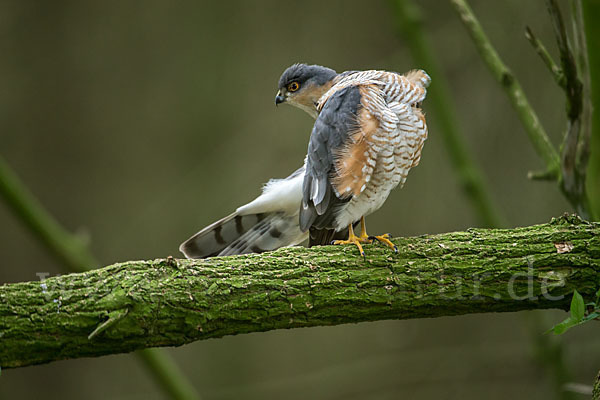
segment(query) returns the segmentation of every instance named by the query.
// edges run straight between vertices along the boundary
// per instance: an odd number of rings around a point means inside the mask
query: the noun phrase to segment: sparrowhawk
[[[348,236],[347,240],[334,240],[333,244],[355,244],[364,257],[362,243],[370,243],[375,239],[397,251],[396,247],[389,239],[389,235],[367,236],[364,217],[380,208],[394,187],[403,185],[410,169],[419,163],[424,142],[427,137],[427,125],[421,106],[431,79],[423,70],[414,70],[402,75],[397,73],[377,70],[337,72],[331,69],[317,65],[295,64],[285,70],[279,81],[276,104],[288,103],[304,110],[316,119],[310,138],[304,165],[287,178],[268,181],[259,197],[197,233],[180,246],[180,250],[189,258],[261,252],[300,243],[309,238],[309,245],[328,244],[334,239]],[[361,234],[356,236],[352,228],[361,221]]]

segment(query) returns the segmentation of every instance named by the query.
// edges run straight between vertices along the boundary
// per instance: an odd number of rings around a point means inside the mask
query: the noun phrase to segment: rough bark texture
[[[572,292],[576,288],[584,297],[591,298],[600,285],[600,224],[583,222],[575,217],[562,217],[547,224],[507,230],[472,229],[467,231],[394,240],[400,250],[397,255],[378,245],[366,246],[367,258],[362,260],[353,246],[330,246],[308,249],[296,247],[269,253],[194,261],[178,260],[133,261],[117,264],[93,271],[56,277],[41,281],[0,285],[0,366],[5,369],[65,359],[119,353],[155,346],[176,346],[202,339],[266,330],[380,320],[443,316],[483,312],[498,312],[551,308],[568,309]]]

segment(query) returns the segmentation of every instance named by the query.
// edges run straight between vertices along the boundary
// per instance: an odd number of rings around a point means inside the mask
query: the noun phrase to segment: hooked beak
[[[280,104],[285,102],[286,100],[285,96],[283,96],[281,90],[279,90],[275,98],[275,104],[276,106]]]

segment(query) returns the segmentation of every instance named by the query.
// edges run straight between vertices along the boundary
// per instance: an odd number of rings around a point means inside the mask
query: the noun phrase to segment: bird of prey
[[[423,70],[414,70],[404,74],[377,70],[336,72],[332,69],[316,65],[294,64],[283,72],[280,78],[275,104],[288,103],[305,111],[315,119],[304,165],[286,178],[268,181],[261,195],[251,202],[238,208],[235,212],[203,229],[182,244],[179,249],[189,258],[197,258],[261,252],[298,244],[309,238],[309,246],[321,244],[354,244],[364,257],[363,244],[378,240],[396,251],[396,247],[389,239],[389,235],[371,236],[367,235],[364,217],[379,209],[396,186],[403,185],[410,169],[418,165],[427,132],[426,119],[420,107],[431,79]],[[358,237],[352,229],[361,221],[361,232]]]

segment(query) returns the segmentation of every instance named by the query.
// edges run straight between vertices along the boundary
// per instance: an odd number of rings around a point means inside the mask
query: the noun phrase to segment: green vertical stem
[[[589,205],[585,185],[585,176],[587,168],[588,152],[589,148],[586,144],[589,130],[589,116],[584,107],[584,92],[584,86],[580,78],[583,76],[587,77],[587,55],[583,50],[586,46],[585,34],[583,32],[583,21],[577,7],[572,7],[571,19],[574,31],[573,40],[574,46],[569,41],[563,16],[556,0],[546,0],[547,6],[552,22],[560,56],[560,63],[565,79],[564,91],[566,103],[567,125],[561,148],[560,161],[561,171],[559,184],[562,192],[579,215],[586,219],[590,219]]]
[[[480,170],[475,164],[470,154],[460,128],[454,107],[449,93],[448,84],[442,73],[434,54],[433,48],[424,31],[421,13],[416,4],[411,0],[394,0],[397,19],[397,28],[409,49],[416,65],[426,70],[433,78],[433,82],[428,91],[428,99],[433,109],[431,114],[440,126],[440,133],[443,139],[452,164],[460,180],[462,186],[481,223],[489,227],[499,227],[507,225],[505,220],[496,207],[482,177]]]
[[[71,272],[83,272],[94,268],[100,265],[81,240],[67,231],[50,215],[0,156],[0,194],[13,212],[48,250],[65,265],[67,270]],[[146,349],[135,353],[148,368],[154,378],[171,398],[181,400],[191,400],[200,398],[191,384],[186,379],[171,358],[161,350],[155,349]]]
[[[44,245],[49,251],[65,265],[67,270],[74,272],[82,272],[101,265],[88,251],[82,241],[65,230],[42,206],[0,156],[0,194],[13,212]]]
[[[549,139],[547,134],[535,112],[529,103],[518,81],[510,70],[501,59],[469,6],[465,0],[450,0],[472,39],[483,60],[494,77],[506,93],[513,107],[521,121],[536,151],[545,162],[547,171],[558,177],[559,171],[559,155]]]
[[[582,85],[581,126],[580,139],[578,143],[576,165],[577,174],[579,178],[583,177],[584,187],[585,188],[585,181],[591,148],[590,149],[591,133],[591,122],[593,110],[591,100],[591,83],[589,65],[588,49],[582,5],[580,0],[571,0],[571,15],[575,53],[576,65]],[[587,207],[592,215],[594,211],[590,210],[589,196],[586,196],[588,202]]]
[[[595,218],[600,218],[600,41],[596,38],[600,38],[600,24],[597,23],[600,19],[600,2],[589,0],[582,0],[583,14],[586,36],[588,38],[587,45],[589,65],[589,72],[591,83],[591,96],[592,110],[590,154],[587,175],[587,187],[592,213]]]
[[[200,397],[195,389],[181,372],[178,366],[168,354],[162,350],[154,348],[140,350],[136,353],[140,359],[144,361],[144,365],[148,368],[149,371],[160,384],[164,391],[170,395],[173,399],[190,400],[199,399]]]
[[[572,392],[565,390],[564,385],[571,381],[571,375],[564,361],[564,349],[561,338],[553,335],[539,333],[549,328],[547,327],[552,325],[543,315],[537,314],[529,314],[527,317],[529,323],[535,359],[545,368],[557,399],[564,400],[574,400],[578,397]]]
[[[559,154],[550,141],[534,110],[530,105],[519,83],[507,66],[503,62],[487,36],[466,0],[450,0],[481,56],[491,73],[506,93],[514,109],[517,113],[535,149],[546,165],[546,178],[550,177],[561,181]],[[569,373],[563,357],[561,343],[552,343],[542,338],[534,343],[539,359],[544,362],[553,377],[553,381],[557,397],[561,399],[568,399],[573,398],[571,394],[563,390],[563,385],[567,382]],[[561,183],[561,189],[564,195],[579,212],[587,217],[587,212],[577,199],[572,199]],[[541,45],[536,50],[540,53]],[[566,44],[566,36],[563,43]],[[528,38],[531,42],[533,38]]]

